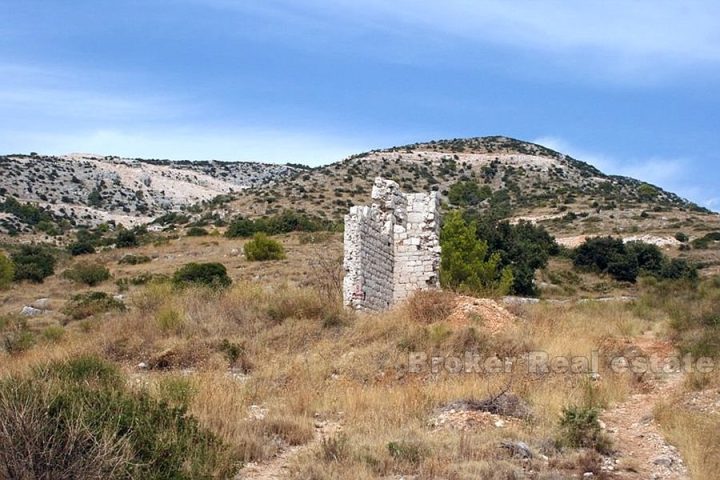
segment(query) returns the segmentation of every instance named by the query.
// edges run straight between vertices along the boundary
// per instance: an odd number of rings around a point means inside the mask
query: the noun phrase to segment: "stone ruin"
[[[397,182],[377,177],[372,190],[372,206],[353,206],[345,217],[344,248],[344,268],[345,272],[343,290],[345,306],[359,310],[381,311],[406,298],[415,290],[439,288],[440,245],[439,240],[440,217],[438,192],[420,193],[402,193]]]

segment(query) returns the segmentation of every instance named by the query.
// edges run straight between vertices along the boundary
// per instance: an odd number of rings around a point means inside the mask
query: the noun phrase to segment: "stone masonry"
[[[395,303],[403,300],[416,290],[439,288],[438,272],[440,261],[439,228],[439,197],[437,192],[403,194],[396,182],[377,177],[372,192],[373,206],[353,206],[345,219],[344,250],[344,301],[346,306],[361,310],[380,311],[388,308]]]

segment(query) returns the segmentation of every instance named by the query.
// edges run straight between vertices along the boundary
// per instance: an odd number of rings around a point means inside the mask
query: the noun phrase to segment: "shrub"
[[[333,223],[316,216],[312,216],[288,210],[270,217],[260,218],[252,220],[241,216],[236,217],[230,224],[227,229],[225,235],[230,238],[243,237],[249,237],[261,232],[266,234],[273,235],[298,231],[310,232],[334,230],[336,228]]]
[[[0,251],[0,291],[8,288],[12,282],[15,276],[15,267],[12,261],[2,253]]]
[[[426,455],[430,454],[426,446],[416,441],[397,441],[395,442],[389,442],[387,446],[389,455],[396,460],[415,465],[420,464]]]
[[[184,322],[180,312],[170,307],[161,308],[156,314],[155,319],[158,326],[163,332],[178,331]]]
[[[251,261],[256,261],[279,260],[285,258],[284,248],[280,242],[271,239],[262,233],[256,233],[251,241],[247,242],[244,246],[244,252],[247,259]]]
[[[5,351],[11,355],[21,353],[31,348],[35,343],[35,338],[29,327],[25,318],[17,316],[9,316],[0,319],[0,331],[2,334],[2,344]]]
[[[14,278],[19,281],[26,280],[37,283],[42,283],[44,279],[54,274],[54,270],[56,262],[55,257],[48,248],[36,245],[23,245],[17,252],[13,253],[11,257],[15,265],[15,271]]]
[[[183,406],[174,406],[155,400],[145,391],[136,393],[127,388],[119,372],[114,366],[95,357],[86,356],[38,368],[29,377],[11,377],[0,382],[0,420],[5,434],[0,436],[0,478],[29,478],[62,480],[104,478],[112,479],[131,478],[188,480],[193,479],[230,478],[234,475],[233,454],[216,437],[202,428]]]
[[[42,338],[46,341],[52,343],[56,342],[60,340],[64,337],[65,333],[65,329],[60,326],[49,326],[43,330],[41,334]]]
[[[90,242],[84,241],[78,241],[71,244],[67,247],[68,252],[73,256],[76,256],[88,254],[94,254],[96,251],[94,247]]]
[[[576,248],[574,256],[574,266],[595,270],[599,272],[606,272],[611,259],[626,255],[623,239],[608,237],[587,238],[584,243]]]
[[[609,451],[609,441],[604,435],[599,420],[599,411],[594,408],[588,408],[575,406],[571,406],[563,410],[560,422],[561,436],[561,441],[566,445],[573,448],[591,448],[603,453]]]
[[[678,259],[672,260],[665,256],[657,246],[637,241],[624,244],[622,239],[609,237],[588,239],[574,251],[574,263],[576,267],[585,268],[601,273],[607,273],[617,280],[622,281],[635,282],[639,274],[653,276],[657,278],[678,279],[684,278],[692,280],[697,278],[697,268],[684,260]]]
[[[606,271],[617,281],[635,282],[639,272],[639,264],[637,259],[635,256],[626,254],[624,255],[617,254],[609,258]]]
[[[477,182],[470,180],[465,181],[461,181],[454,184],[449,188],[448,197],[449,203],[460,206],[474,206],[491,197],[492,195],[492,191],[490,187],[485,184],[482,188]]]
[[[446,218],[441,232],[440,239],[442,250],[441,258],[440,281],[444,287],[467,293],[480,295],[489,294],[503,295],[509,292],[513,282],[512,270],[508,267],[500,268],[501,259],[499,252],[488,256],[488,247],[487,243],[476,238],[476,225],[472,223],[468,224],[463,219],[459,212],[452,212]]]
[[[185,234],[189,237],[195,237],[206,236],[210,233],[205,229],[201,227],[195,226],[190,228],[189,228]]]
[[[696,266],[690,263],[685,259],[676,258],[669,261],[664,262],[660,274],[660,278],[671,279],[683,279],[698,280],[698,270]]]
[[[110,273],[108,269],[102,265],[95,263],[85,262],[81,262],[63,272],[62,276],[73,281],[91,286],[95,286],[110,278]]]
[[[677,232],[675,235],[675,239],[680,242],[682,243],[686,243],[689,241],[689,237],[686,233],[682,232]]]
[[[711,232],[702,237],[696,239],[691,242],[692,247],[698,249],[706,249],[710,248],[710,246],[715,244],[716,242],[720,242],[720,231],[716,232]]]
[[[121,230],[116,237],[115,244],[116,248],[127,248],[136,247],[139,245],[139,241],[135,232],[131,230]]]
[[[661,274],[666,258],[658,246],[638,241],[626,243],[625,247],[627,255],[636,259],[638,265],[638,269],[644,273],[649,274]]]
[[[99,314],[114,310],[121,311],[125,310],[125,305],[120,301],[115,299],[104,292],[86,292],[74,296],[63,308],[63,313],[75,321]]]
[[[185,286],[190,285],[205,286],[217,288],[223,288],[229,286],[232,282],[227,273],[226,267],[220,263],[190,263],[183,266],[174,273],[173,278],[173,283],[178,286]]]
[[[136,265],[145,263],[149,263],[151,260],[150,256],[129,254],[123,256],[118,262],[119,264],[132,265]]]

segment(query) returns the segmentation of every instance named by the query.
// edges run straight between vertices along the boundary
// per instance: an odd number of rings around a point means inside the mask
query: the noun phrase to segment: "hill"
[[[719,216],[677,195],[637,179],[608,175],[588,164],[564,154],[536,144],[500,136],[433,141],[365,152],[322,167],[235,162],[146,160],[76,154],[59,157],[15,155],[0,157],[3,174],[0,185],[0,228],[6,232],[31,232],[43,212],[23,212],[7,198],[33,204],[45,213],[46,222],[68,226],[121,223],[130,226],[148,223],[167,212],[183,212],[190,218],[228,219],[237,215],[252,217],[272,215],[288,209],[315,215],[339,223],[351,205],[368,203],[373,179],[378,175],[397,181],[405,191],[439,190],[446,207],[459,206],[490,212],[496,217],[541,223],[563,243],[572,246],[587,235],[610,234],[630,238],[644,236],[646,240],[666,246],[681,246],[674,237],[679,231],[696,239],[720,228]],[[44,228],[43,233],[58,234],[64,229]]]
[[[3,173],[0,183],[0,193],[4,199],[11,197],[23,203],[29,202],[46,211],[54,220],[63,219],[74,225],[94,225],[107,222],[122,223],[129,226],[147,223],[156,217],[170,211],[184,210],[194,204],[211,201],[222,195],[230,195],[243,189],[256,187],[277,181],[293,173],[296,169],[290,166],[247,162],[145,160],[83,154],[72,154],[63,156],[11,155],[0,157],[0,167]],[[6,208],[0,226],[6,231],[29,231],[27,220]]]

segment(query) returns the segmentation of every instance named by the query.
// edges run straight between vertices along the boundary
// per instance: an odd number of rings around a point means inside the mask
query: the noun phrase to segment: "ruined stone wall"
[[[402,301],[413,292],[420,289],[439,288],[439,280],[440,249],[439,240],[439,201],[437,192],[432,192],[428,194],[420,193],[406,195],[407,200],[406,223],[394,225],[394,293],[393,297],[395,302]]]
[[[406,194],[401,192],[397,183],[377,177],[372,192],[373,205],[369,207],[352,207],[345,219],[344,299],[346,305],[356,309],[373,310],[384,310],[394,303],[402,300],[418,289],[439,288],[438,272],[440,260],[439,231],[439,197],[437,192]]]
[[[393,298],[393,245],[391,236],[385,228],[385,219],[381,211],[376,208],[354,206],[345,218],[345,229],[344,236],[345,250],[344,263],[345,275],[343,284],[345,304],[355,309],[379,311],[387,309],[391,305]]]

